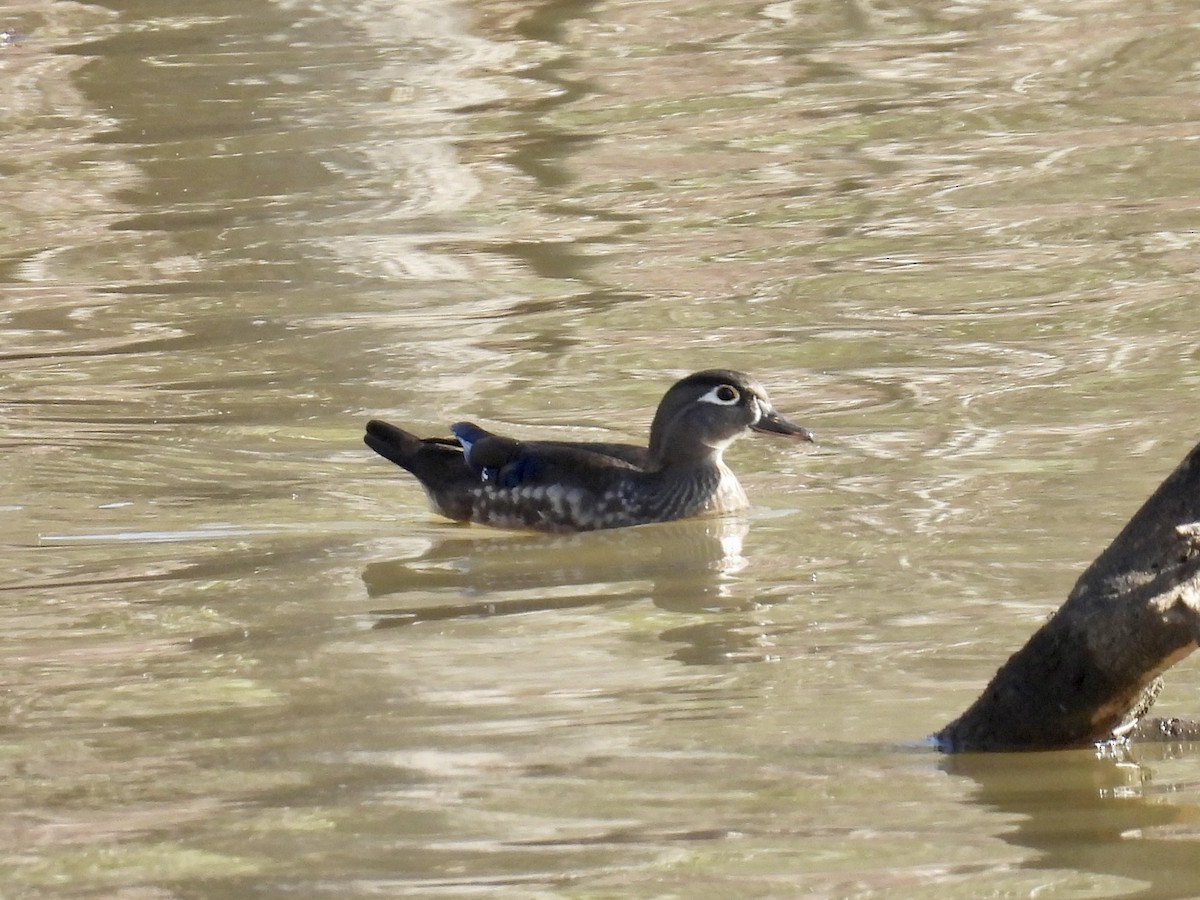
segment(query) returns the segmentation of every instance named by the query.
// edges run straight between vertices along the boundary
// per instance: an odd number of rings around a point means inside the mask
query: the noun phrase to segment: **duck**
[[[763,386],[748,374],[730,369],[708,369],[688,375],[671,386],[657,406],[646,447],[626,443],[521,440],[493,433],[467,420],[449,426],[450,437],[420,437],[377,418],[367,423],[364,441],[371,450],[414,475],[423,488],[434,512],[453,521],[516,530],[567,533],[635,526],[700,516],[738,512],[748,507],[748,498],[734,473],[723,460],[724,449],[747,432],[785,436],[803,442],[816,442],[813,432],[784,418],[775,410]]]

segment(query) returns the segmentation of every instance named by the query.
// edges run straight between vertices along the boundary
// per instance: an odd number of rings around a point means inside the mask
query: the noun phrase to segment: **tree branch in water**
[[[1195,650],[1200,639],[1200,448],[1198,444],[1149,498],[1111,544],[1080,577],[1064,604],[999,671],[972,706],[934,736],[940,748],[948,752],[1055,749],[1084,746],[1131,735],[1146,737],[1158,733],[1200,733],[1195,725],[1177,720],[1149,720],[1137,727],[1161,688],[1160,674]]]

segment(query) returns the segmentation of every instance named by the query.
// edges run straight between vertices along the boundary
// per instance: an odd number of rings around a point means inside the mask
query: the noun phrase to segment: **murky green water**
[[[0,896],[166,898],[448,896],[1191,897],[1200,881],[1200,755],[1192,748],[1142,748],[1119,760],[1080,753],[946,759],[920,742],[967,706],[997,666],[1063,598],[1077,574],[1196,440],[1200,13],[1191,3],[1039,2],[865,4],[621,2],[358,2],[56,3],[25,0],[0,7],[0,439],[8,474],[1,483]],[[748,516],[557,539],[456,528],[433,519],[417,487],[360,445],[361,424],[375,414],[431,432],[463,416],[523,433],[637,439],[673,378],[715,364],[749,369],[768,385],[779,410],[821,434],[816,450],[755,438],[729,452],[755,506]],[[1185,662],[1170,678],[1163,711],[1198,714],[1195,666]]]

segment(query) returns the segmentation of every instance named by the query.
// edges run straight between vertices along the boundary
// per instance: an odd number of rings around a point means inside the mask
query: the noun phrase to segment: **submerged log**
[[[1198,444],[1149,498],[1110,545],[1080,577],[1065,603],[1001,668],[974,704],[934,736],[940,749],[948,752],[1055,749],[1086,746],[1133,734],[1161,688],[1160,674],[1196,649],[1200,636],[1200,448]],[[1153,726],[1136,731],[1143,736],[1155,732]]]

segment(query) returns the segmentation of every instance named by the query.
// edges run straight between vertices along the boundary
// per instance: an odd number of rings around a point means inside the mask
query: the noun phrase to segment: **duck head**
[[[659,405],[651,427],[649,449],[652,458],[661,464],[698,461],[715,457],[719,460],[722,452],[732,441],[747,431],[788,436],[798,440],[813,442],[815,438],[812,432],[783,418],[773,407],[764,388],[750,376],[734,370],[714,369],[694,373],[679,381],[668,390]]]

